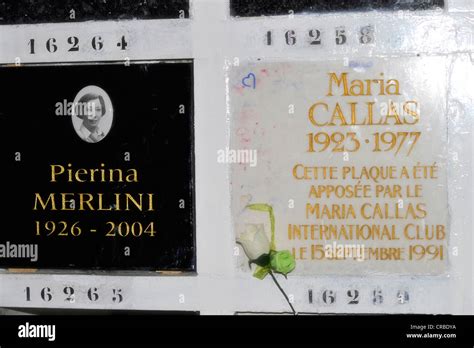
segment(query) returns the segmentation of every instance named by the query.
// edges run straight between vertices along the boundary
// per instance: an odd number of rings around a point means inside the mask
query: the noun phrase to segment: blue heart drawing
[[[256,78],[255,74],[251,73],[250,73],[242,79],[242,85],[247,88],[251,88],[255,89],[256,87]]]

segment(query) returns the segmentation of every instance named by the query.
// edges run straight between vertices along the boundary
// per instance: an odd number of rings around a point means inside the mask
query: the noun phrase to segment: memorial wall
[[[0,307],[28,310],[158,311],[209,314],[472,314],[473,241],[472,158],[474,3],[460,0],[348,1],[301,0],[297,1],[200,0],[138,1],[4,1],[0,1],[0,154],[1,213],[0,240]]]

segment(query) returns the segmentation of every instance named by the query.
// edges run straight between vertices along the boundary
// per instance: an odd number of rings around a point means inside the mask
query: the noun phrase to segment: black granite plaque
[[[128,66],[122,63],[0,67],[0,123],[3,135],[0,139],[0,177],[2,222],[0,226],[0,267],[17,267],[66,269],[172,270],[195,271],[193,107],[193,61],[174,62],[133,62]]]
[[[25,24],[59,22],[73,22],[91,20],[112,20],[135,19],[159,19],[182,18],[189,18],[189,0],[76,0],[0,0],[0,24]]]
[[[246,17],[268,15],[286,15],[290,13],[298,14],[303,13],[319,13],[343,11],[359,11],[382,10],[424,10],[442,8],[444,7],[444,0],[230,0],[231,4],[231,15]]]

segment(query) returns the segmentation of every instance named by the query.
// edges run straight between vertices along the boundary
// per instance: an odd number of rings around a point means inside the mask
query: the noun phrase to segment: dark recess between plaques
[[[231,3],[230,8],[232,16],[248,17],[278,15],[288,15],[292,10],[294,14],[305,13],[323,13],[343,11],[360,11],[383,10],[397,11],[400,10],[424,10],[444,8],[444,0],[258,0],[230,0]]]
[[[77,22],[91,20],[118,20],[141,19],[160,19],[189,18],[189,0],[149,0],[145,1],[141,0],[0,0],[0,24],[26,24],[45,23],[68,22]],[[71,18],[71,10],[74,10],[74,18]]]
[[[50,308],[0,308],[1,315],[31,315],[62,316],[86,316],[90,315],[99,316],[108,316],[112,315],[117,316],[154,316],[158,315],[163,316],[179,316],[200,315],[200,312],[194,311],[172,311],[150,310],[126,310],[82,309],[60,308],[62,309]]]

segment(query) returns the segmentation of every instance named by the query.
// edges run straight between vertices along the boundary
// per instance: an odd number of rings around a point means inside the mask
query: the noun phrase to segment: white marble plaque
[[[273,207],[275,219],[275,249],[292,251],[297,266],[293,274],[306,275],[333,274],[358,275],[366,274],[441,274],[446,272],[449,264],[447,247],[449,239],[446,166],[447,146],[446,96],[447,62],[444,57],[408,57],[308,62],[251,62],[229,70],[228,88],[231,119],[231,145],[222,155],[231,164],[232,214],[236,238],[250,226],[263,225],[270,241],[271,231],[268,214],[249,209],[248,205],[260,203]],[[238,266],[243,270],[249,270],[248,259],[241,253]]]

